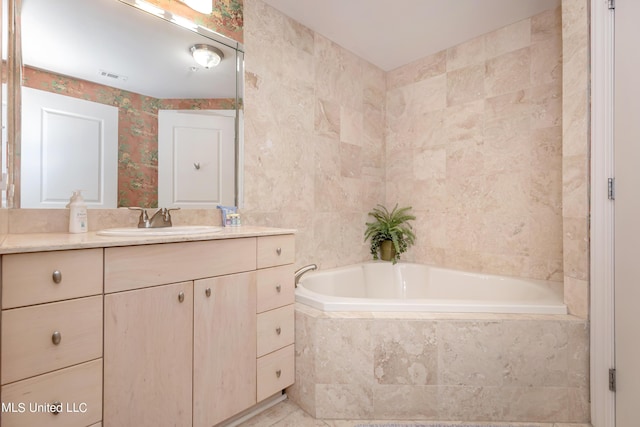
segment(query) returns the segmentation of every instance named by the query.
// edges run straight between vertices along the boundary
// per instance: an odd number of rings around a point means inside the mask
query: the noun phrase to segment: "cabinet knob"
[[[281,374],[282,373],[280,369],[277,369],[275,373],[277,378],[280,378]]]
[[[282,253],[282,248],[278,247],[276,250],[277,255],[280,256]]]
[[[59,331],[55,331],[52,335],[52,337],[51,338],[54,345],[59,345],[61,341],[62,337],[60,332]]]
[[[62,274],[59,270],[55,270],[52,274],[52,279],[54,283],[59,284],[62,280]]]
[[[211,288],[207,288],[205,291],[205,295],[208,297],[212,296],[211,295]]]
[[[279,284],[275,286],[276,291],[279,293],[281,293],[281,290],[282,288],[280,284]]]
[[[281,335],[281,327],[277,327],[275,330],[277,335]]]
[[[180,291],[182,292],[179,292],[178,296],[178,300],[181,304],[184,300],[184,292]]]

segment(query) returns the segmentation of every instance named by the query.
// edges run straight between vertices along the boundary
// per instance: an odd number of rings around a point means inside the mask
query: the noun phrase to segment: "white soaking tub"
[[[323,311],[370,311],[465,313],[520,313],[543,314],[567,314],[567,309],[563,301],[563,283],[459,271],[420,264],[374,261],[342,267],[306,273],[301,279],[296,290],[296,301]]]

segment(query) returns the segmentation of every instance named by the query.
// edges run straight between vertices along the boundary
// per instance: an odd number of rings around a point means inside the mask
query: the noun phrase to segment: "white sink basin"
[[[172,236],[195,235],[217,233],[221,231],[223,227],[215,226],[192,226],[178,226],[159,228],[136,228],[132,227],[114,228],[100,230],[95,234],[105,236],[130,237],[161,236]]]

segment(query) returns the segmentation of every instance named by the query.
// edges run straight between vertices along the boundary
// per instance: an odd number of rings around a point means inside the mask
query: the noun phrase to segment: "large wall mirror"
[[[133,206],[215,208],[216,204],[239,205],[241,196],[241,169],[243,74],[243,48],[239,43],[141,0],[2,0],[15,2],[18,17],[16,57],[21,58],[13,71],[21,73],[21,89],[9,88],[10,102],[19,112],[20,125],[9,138],[8,160],[14,192],[7,204],[24,208],[63,208],[74,189],[83,189],[89,207],[111,208]],[[198,51],[207,60],[197,62]]]

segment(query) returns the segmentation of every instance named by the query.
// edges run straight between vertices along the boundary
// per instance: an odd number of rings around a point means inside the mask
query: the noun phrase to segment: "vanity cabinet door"
[[[137,426],[189,426],[192,420],[193,282],[184,282],[106,295],[104,305],[104,414],[103,421],[105,427]]]
[[[210,427],[248,408],[256,403],[256,365],[255,361],[256,347],[256,271],[234,274],[194,281],[194,324],[193,427]]]

